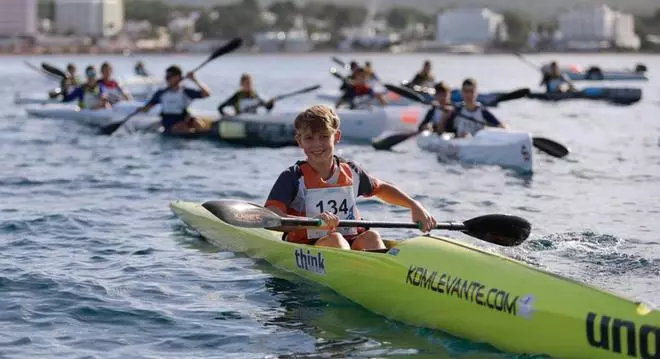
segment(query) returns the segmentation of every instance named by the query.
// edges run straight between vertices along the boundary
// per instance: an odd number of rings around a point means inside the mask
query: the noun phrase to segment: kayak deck
[[[273,265],[328,287],[371,311],[408,324],[442,330],[451,334],[478,342],[485,342],[507,352],[529,354],[543,354],[564,358],[657,358],[660,336],[660,313],[645,306],[568,279],[532,267],[512,259],[443,237],[422,236],[400,241],[389,241],[387,254],[301,245],[281,241],[281,233],[255,228],[239,228],[221,221],[201,204],[175,200],[170,205],[172,211],[211,243],[221,248],[245,253],[254,258],[262,258]]]

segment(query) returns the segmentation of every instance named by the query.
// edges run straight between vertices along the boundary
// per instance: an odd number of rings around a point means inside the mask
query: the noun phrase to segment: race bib
[[[337,215],[342,220],[351,220],[355,219],[355,198],[352,186],[338,187],[311,189],[306,190],[305,200],[306,216],[313,217],[322,213],[327,212]],[[329,231],[308,229],[307,234],[309,239],[320,238],[327,235]],[[340,227],[336,230],[343,235],[357,235],[357,228],[353,227]]]
[[[256,112],[257,109],[255,107],[261,102],[257,99],[241,99],[239,103],[239,108],[240,112],[246,112],[244,111],[248,110],[251,112]]]

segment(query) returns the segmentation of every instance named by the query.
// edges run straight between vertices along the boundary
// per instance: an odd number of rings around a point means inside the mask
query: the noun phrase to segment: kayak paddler
[[[208,123],[204,123],[196,119],[189,113],[188,108],[193,100],[209,97],[211,92],[206,85],[197,80],[193,72],[186,74],[185,79],[189,79],[197,85],[199,89],[194,89],[182,86],[181,83],[184,79],[181,68],[178,66],[174,65],[167,68],[165,72],[165,76],[167,87],[162,89],[158,90],[140,111],[144,112],[148,111],[157,104],[161,104],[161,125],[163,126],[165,133],[178,134],[183,134],[195,132],[202,132],[208,130]]]
[[[347,85],[335,106],[338,108],[343,104],[348,103],[350,108],[352,109],[356,107],[355,102],[355,98],[362,96],[368,96],[371,98],[376,98],[382,106],[386,105],[386,102],[382,94],[376,93],[371,85],[369,85],[367,72],[362,67],[355,70],[355,78],[351,81],[347,81],[346,85]]]
[[[221,115],[225,115],[224,109],[227,107],[233,107],[235,115],[246,112],[251,113],[257,113],[258,107],[263,106],[269,111],[274,107],[274,101],[271,99],[266,101],[259,96],[254,90],[252,84],[252,75],[245,73],[240,76],[240,89],[218,106],[218,110]]]
[[[60,95],[64,97],[72,92],[75,88],[79,86],[81,82],[80,78],[76,74],[76,67],[74,63],[69,63],[66,68],[65,77],[61,79],[59,88],[49,92],[49,98],[56,98]]]
[[[370,61],[366,61],[364,67],[364,69],[367,73],[367,80],[370,84],[373,81],[380,81],[380,80],[373,69],[372,65]]]
[[[104,62],[101,66],[101,79],[99,80],[99,84],[101,96],[110,102],[110,104],[114,104],[122,100],[132,100],[132,98],[112,77],[113,68],[108,62]]]
[[[94,66],[90,65],[85,68],[86,82],[64,97],[63,102],[69,102],[77,100],[79,108],[84,109],[89,109],[94,110],[102,108],[109,107],[109,103],[101,97],[97,79],[97,74]]]
[[[548,93],[555,92],[567,92],[566,85],[568,86],[568,91],[576,91],[576,90],[570,81],[567,80],[565,76],[560,70],[556,61],[552,61],[547,69],[547,71],[543,69],[543,77],[541,81],[540,86],[545,86]]]
[[[134,69],[134,71],[137,76],[144,77],[148,77],[150,76],[146,70],[146,69],[142,61],[138,61],[135,66]]]
[[[416,73],[412,80],[405,86],[412,87],[416,85],[419,86],[431,86],[434,82],[434,78],[431,72],[431,63],[428,59],[423,63],[423,67],[420,72]]]
[[[461,93],[464,101],[458,105],[453,109],[444,113],[437,128],[437,133],[450,132],[455,133],[457,138],[470,137],[474,135],[488,125],[492,127],[506,128],[505,124],[501,122],[483,105],[476,101],[477,95],[477,85],[476,80],[469,78],[462,82]]]
[[[345,77],[340,87],[340,91],[343,91],[347,89],[351,82],[352,81],[354,81],[356,75],[356,71],[361,68],[357,62],[358,61],[351,61],[349,65],[350,73],[349,75]]]
[[[272,188],[265,204],[266,207],[282,216],[291,217],[300,216],[318,218],[324,222],[323,226],[304,229],[283,227],[275,229],[285,232],[283,239],[290,242],[347,249],[381,249],[385,247],[379,233],[371,229],[359,228],[337,227],[338,220],[361,219],[356,203],[358,197],[368,197],[375,196],[391,204],[411,209],[412,220],[420,224],[420,228],[424,233],[436,226],[436,221],[419,202],[411,198],[400,189],[369,174],[357,163],[335,156],[335,145],[341,140],[340,119],[335,111],[331,107],[323,105],[315,105],[298,114],[294,122],[297,143],[306,155],[306,159],[298,162],[281,173]]]
[[[444,113],[450,112],[454,110],[453,104],[451,101],[451,89],[447,83],[441,81],[434,85],[435,92],[434,99],[432,106],[427,112],[423,120],[418,127],[418,132],[431,128],[435,132],[443,133],[439,131],[442,117]]]

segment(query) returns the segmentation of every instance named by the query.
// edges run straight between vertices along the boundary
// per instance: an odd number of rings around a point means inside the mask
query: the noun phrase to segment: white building
[[[23,35],[36,35],[38,26],[37,0],[0,0],[0,36],[4,36],[11,37]]]
[[[61,33],[66,33],[70,32],[80,35],[107,37],[116,35],[121,31],[124,25],[124,11],[123,0],[56,0],[55,5],[55,30]]]
[[[558,20],[559,30],[563,35],[565,42],[606,42],[613,45],[624,47],[639,48],[640,40],[634,32],[634,19],[632,15],[625,14],[612,10],[607,5],[603,5],[593,8],[584,8],[571,11],[561,15]]]
[[[507,31],[502,14],[495,13],[486,8],[463,8],[461,9],[454,9],[438,14],[436,20],[436,42],[446,45],[458,45],[465,44],[486,45],[496,40],[505,40],[508,38]]]

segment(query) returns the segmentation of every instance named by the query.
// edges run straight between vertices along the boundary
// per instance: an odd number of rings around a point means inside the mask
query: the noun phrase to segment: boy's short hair
[[[436,93],[441,92],[449,93],[451,90],[449,86],[446,82],[442,81],[440,81],[434,85],[434,90],[435,88]]]
[[[242,83],[247,80],[251,80],[252,78],[252,76],[248,73],[243,73],[240,77],[240,83]]]
[[[182,70],[179,66],[175,65],[172,65],[167,68],[165,72],[167,74],[175,76],[182,76]]]
[[[340,119],[339,117],[333,108],[326,105],[314,105],[298,114],[294,122],[294,126],[297,133],[308,130],[314,133],[323,132],[321,131],[335,132],[340,128]]]
[[[477,83],[475,79],[471,78],[468,78],[464,80],[462,84],[462,87],[469,86],[476,87]]]

